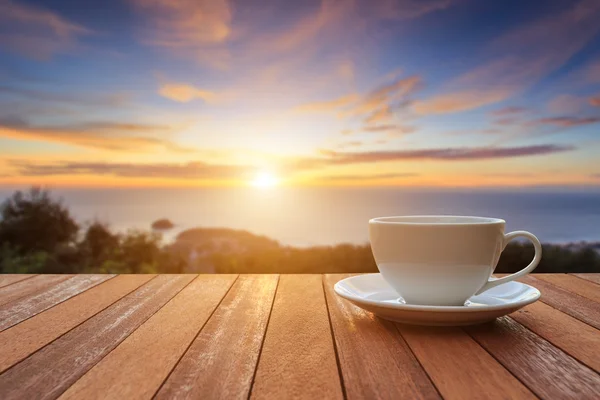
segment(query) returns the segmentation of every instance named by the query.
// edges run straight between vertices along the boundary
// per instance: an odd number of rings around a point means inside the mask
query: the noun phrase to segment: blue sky
[[[596,0],[526,2],[518,1],[484,2],[473,0],[399,0],[243,1],[209,0],[194,1],[132,0],[93,2],[0,0],[0,185],[45,184],[60,186],[149,186],[244,185],[263,175],[288,185],[493,186],[596,185],[600,184],[600,5]]]

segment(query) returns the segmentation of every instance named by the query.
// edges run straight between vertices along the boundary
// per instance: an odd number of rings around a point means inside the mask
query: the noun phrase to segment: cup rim
[[[503,224],[507,223],[503,219],[487,217],[467,216],[441,215],[408,215],[404,216],[391,216],[371,218],[369,224],[401,225],[414,226],[457,226],[480,225],[488,225]]]

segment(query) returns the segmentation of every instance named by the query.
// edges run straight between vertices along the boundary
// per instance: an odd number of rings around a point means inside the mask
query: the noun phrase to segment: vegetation
[[[95,220],[83,228],[76,222],[62,202],[51,197],[48,191],[34,188],[26,192],[17,192],[0,206],[0,273],[172,273],[195,272],[230,273],[352,273],[377,271],[369,246],[345,244],[305,248],[283,246],[272,239],[247,232],[221,228],[195,228],[180,233],[172,244],[162,245],[160,235],[152,232],[132,231],[122,234],[113,233],[106,224]],[[542,262],[535,272],[600,272],[599,244],[578,244],[574,245],[544,245]],[[533,258],[533,246],[513,241],[504,251],[496,271],[500,273],[513,272],[522,268]]]

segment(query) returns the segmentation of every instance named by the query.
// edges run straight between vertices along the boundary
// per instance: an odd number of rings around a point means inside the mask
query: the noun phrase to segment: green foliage
[[[25,193],[18,191],[2,204],[0,211],[0,273],[151,273],[164,272],[175,273],[184,271],[182,260],[161,248],[160,235],[148,232],[131,231],[121,235],[112,233],[106,224],[96,221],[89,225],[79,241],[80,227],[71,216],[69,211],[60,200],[53,199],[48,191],[37,188],[33,188]]]
[[[0,243],[10,245],[19,255],[30,255],[37,252],[54,253],[58,246],[74,242],[79,228],[67,209],[60,200],[53,200],[48,191],[37,188],[33,188],[26,192],[18,191],[0,206],[1,221],[0,226]]]
[[[286,247],[269,238],[244,231],[221,228],[195,228],[180,233],[173,244],[161,246],[161,236],[157,233],[133,230],[122,234],[113,233],[106,224],[96,221],[91,222],[80,236],[79,227],[61,201],[52,199],[48,191],[34,188],[25,193],[17,192],[2,204],[0,211],[0,273],[179,273],[192,272],[225,273],[356,273],[377,271],[369,245],[345,244],[305,248]],[[544,245],[542,261],[535,272],[600,272],[600,244],[580,245]],[[496,272],[501,273],[515,272],[528,264],[533,257],[533,247],[529,244],[511,242],[502,254]]]

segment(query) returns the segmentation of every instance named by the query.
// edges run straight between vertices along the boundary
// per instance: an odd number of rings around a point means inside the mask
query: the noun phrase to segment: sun
[[[263,188],[267,188],[275,186],[279,183],[279,179],[269,171],[259,171],[256,175],[252,181],[251,180],[251,185],[256,187]]]

